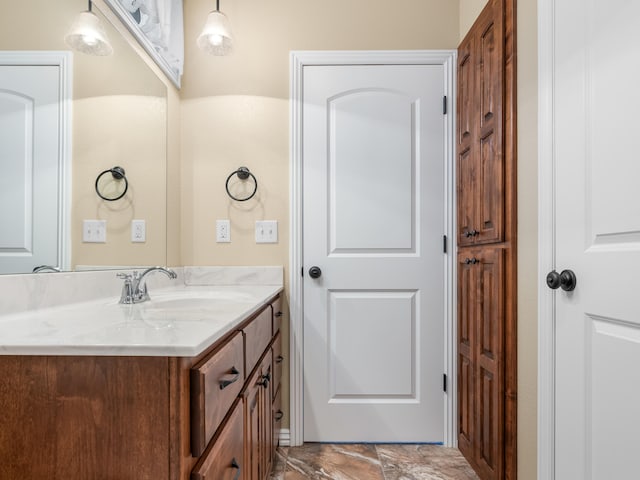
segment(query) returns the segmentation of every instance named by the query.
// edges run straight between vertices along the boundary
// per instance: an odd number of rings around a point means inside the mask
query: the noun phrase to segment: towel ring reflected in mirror
[[[247,167],[239,167],[236,171],[232,172],[226,179],[225,188],[227,193],[233,200],[241,202],[249,200],[254,197],[257,191],[258,183],[256,177],[251,173]],[[245,181],[251,177],[254,183],[254,187],[251,194],[244,198],[239,198],[235,196],[230,192],[229,187],[229,182],[236,174],[239,180]]]
[[[115,201],[120,199],[127,193],[128,187],[128,181],[125,174],[125,171],[122,167],[116,166],[112,168],[105,170],[98,175],[95,182],[95,189],[98,196],[105,201]],[[104,194],[104,184],[101,189],[100,181],[107,173],[111,173],[111,177],[106,177],[112,181],[108,183],[116,182],[125,186],[119,193],[117,191],[115,196],[109,196]]]

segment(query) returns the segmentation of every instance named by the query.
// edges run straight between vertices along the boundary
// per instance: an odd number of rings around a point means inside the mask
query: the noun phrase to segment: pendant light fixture
[[[65,43],[74,50],[90,55],[99,56],[103,56],[110,55],[113,50],[109,42],[103,25],[101,21],[92,11],[92,1],[88,0],[88,10],[83,12],[79,13],[65,37]]]
[[[233,39],[229,21],[227,17],[219,9],[219,0],[216,0],[216,10],[209,13],[207,20],[201,34],[196,41],[199,48],[208,53],[213,55],[222,56],[231,53],[233,43]]]

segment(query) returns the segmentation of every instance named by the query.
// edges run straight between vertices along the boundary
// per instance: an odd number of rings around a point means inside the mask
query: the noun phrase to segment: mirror
[[[125,37],[114,27],[103,13],[109,9],[102,0],[93,1],[93,11],[102,21],[114,51],[109,57],[94,57],[75,52],[73,56],[70,187],[66,194],[70,208],[68,232],[64,232],[70,243],[69,268],[74,270],[95,269],[123,266],[166,264],[167,86],[149,67]],[[15,2],[3,7],[0,17],[0,50],[59,50],[70,50],[64,43],[64,36],[77,14],[87,9],[87,0],[30,0],[26,2]],[[95,190],[96,177],[102,172],[116,166],[124,168],[129,185],[126,196],[110,203],[99,198]],[[106,220],[106,243],[83,243],[83,220]],[[146,242],[132,243],[131,226],[133,220],[145,220]],[[0,254],[0,273],[29,273],[33,267],[11,272],[2,268],[3,258]],[[11,208],[1,204],[0,208]]]

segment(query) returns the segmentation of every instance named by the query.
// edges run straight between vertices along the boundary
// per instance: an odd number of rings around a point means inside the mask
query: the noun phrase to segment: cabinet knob
[[[233,480],[239,480],[241,475],[241,468],[238,462],[235,457],[232,460],[231,464],[231,468],[236,469],[237,469],[236,475],[235,475]]]
[[[466,258],[465,260],[465,264],[470,265],[468,264],[472,264],[474,265],[480,262],[479,261],[479,260],[474,257],[472,258]]]

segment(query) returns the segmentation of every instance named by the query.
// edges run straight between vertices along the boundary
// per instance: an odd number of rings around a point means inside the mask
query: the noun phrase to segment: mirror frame
[[[151,42],[133,19],[129,12],[116,0],[104,0],[104,2],[121,21],[126,26],[129,31],[167,77],[175,86],[176,88],[180,89],[181,83],[180,73],[171,67],[167,61],[155,48]]]

